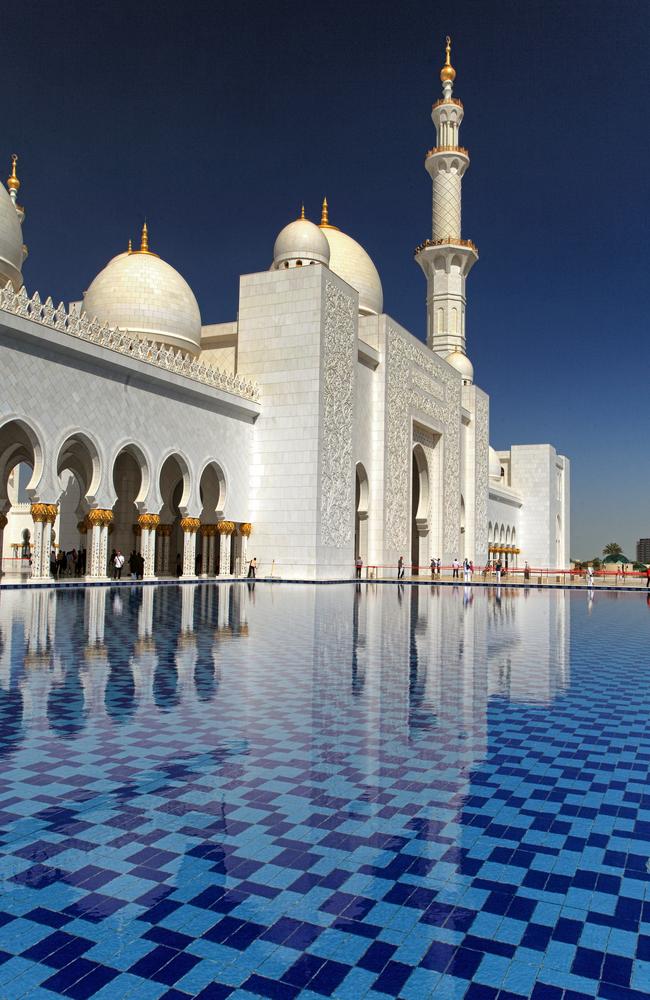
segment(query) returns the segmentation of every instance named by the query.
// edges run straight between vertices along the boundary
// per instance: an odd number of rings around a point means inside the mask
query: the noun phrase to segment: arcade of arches
[[[32,579],[49,579],[51,553],[60,550],[80,553],[76,574],[104,580],[110,572],[109,551],[119,549],[126,557],[125,575],[129,575],[129,553],[140,554],[145,564],[141,575],[148,579],[167,576],[210,577],[242,573],[247,562],[247,544],[253,525],[224,518],[227,479],[217,461],[209,462],[193,482],[193,471],[181,453],[169,455],[158,470],[152,470],[143,451],[135,443],[124,446],[113,459],[108,476],[95,443],[80,430],[66,438],[48,467],[38,436],[25,422],[13,419],[0,428],[0,554],[9,512],[12,525],[11,557],[3,559],[3,570],[28,571]],[[192,496],[199,496],[194,503],[196,517],[190,514]],[[107,491],[103,485],[105,477],[111,483]]]

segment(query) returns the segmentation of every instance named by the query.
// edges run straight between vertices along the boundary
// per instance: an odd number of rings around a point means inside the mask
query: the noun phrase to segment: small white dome
[[[201,317],[196,299],[189,285],[175,269],[148,250],[121,253],[113,258],[96,277],[84,295],[83,310],[87,315],[145,339],[165,343],[195,355],[200,351]]]
[[[489,475],[490,479],[501,480],[501,465],[499,457],[495,449],[491,445],[489,448]]]
[[[299,261],[303,264],[316,262],[328,265],[330,258],[330,250],[328,242],[318,226],[302,217],[286,225],[279,234],[275,242],[273,268],[277,269],[283,266],[295,266]]]
[[[330,249],[330,269],[359,292],[359,312],[363,315],[381,314],[383,310],[383,290],[378,272],[372,260],[363,247],[352,238],[338,229],[327,224],[322,224],[321,228],[327,239]]]
[[[23,246],[22,231],[19,218],[13,202],[4,185],[0,182],[0,287],[10,281],[17,292],[23,284],[21,272],[23,260]]]
[[[474,372],[472,363],[466,355],[460,351],[454,351],[445,358],[446,362],[452,366],[461,375],[462,379],[465,384],[473,384]]]

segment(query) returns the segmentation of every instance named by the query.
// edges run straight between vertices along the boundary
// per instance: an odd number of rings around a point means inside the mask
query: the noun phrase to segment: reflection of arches
[[[423,446],[417,443],[413,449],[412,460],[411,553],[411,562],[414,574],[418,572],[418,566],[425,564],[427,559],[426,545],[429,528],[429,472],[427,459]]]
[[[369,503],[369,486],[367,474],[363,465],[359,462],[356,466],[355,481],[355,557],[360,556],[365,565],[368,560],[368,525]]]

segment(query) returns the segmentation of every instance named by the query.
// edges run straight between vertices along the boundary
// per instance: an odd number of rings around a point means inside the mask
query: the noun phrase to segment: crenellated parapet
[[[72,309],[68,311],[63,303],[55,307],[50,296],[43,303],[37,291],[30,299],[24,287],[15,293],[10,285],[6,285],[0,292],[0,311],[28,319],[39,324],[170,372],[253,401],[259,401],[259,388],[254,382],[191,358],[176,348],[152,341],[147,341],[116,328],[112,328]]]

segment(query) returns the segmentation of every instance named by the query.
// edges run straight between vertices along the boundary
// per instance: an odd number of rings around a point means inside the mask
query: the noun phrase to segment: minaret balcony
[[[455,146],[436,146],[427,151],[425,159],[438,154],[450,153],[455,154],[459,154],[469,159],[469,152],[465,147]]]
[[[432,111],[444,105],[454,105],[462,109],[464,108],[462,101],[460,99],[452,97],[447,98],[443,97],[443,98],[437,100],[432,106]]]
[[[414,250],[414,257],[426,273],[434,266],[434,261],[442,255],[446,262],[445,269],[449,268],[455,262],[460,266],[461,272],[466,276],[479,257],[478,247],[472,241],[458,237],[445,237],[434,239],[427,239]]]

